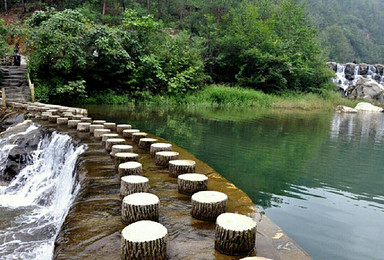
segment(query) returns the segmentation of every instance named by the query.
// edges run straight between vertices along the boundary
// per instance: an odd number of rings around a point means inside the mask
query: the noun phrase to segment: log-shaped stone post
[[[131,129],[132,127],[131,125],[127,124],[120,124],[116,126],[117,130],[118,135],[119,134],[123,134],[123,130]]]
[[[116,123],[109,122],[105,122],[107,123],[104,123],[104,128],[106,129],[110,129],[111,131],[115,131],[116,129]]]
[[[41,117],[41,119],[46,121],[50,119],[49,118],[52,114],[49,112],[42,112]]]
[[[138,133],[141,131],[137,129],[125,129],[127,130],[123,130],[123,137],[130,139],[132,138],[132,134],[134,133]]]
[[[144,132],[139,132],[135,133],[132,133],[132,143],[137,145],[138,144],[140,139],[143,138],[145,138],[148,134]]]
[[[156,165],[162,166],[168,168],[169,166],[169,161],[176,160],[180,159],[179,158],[179,154],[178,152],[170,151],[160,151],[162,152],[157,152],[155,155],[155,161]]]
[[[151,145],[157,142],[158,140],[159,139],[151,138],[140,138],[138,146],[139,148],[144,150],[146,151],[150,151],[150,149]]]
[[[191,197],[192,205],[191,214],[194,218],[204,220],[210,221],[214,221],[220,214],[225,213],[228,198],[226,194],[216,191],[201,191],[196,193]]]
[[[151,145],[150,149],[150,153],[152,157],[155,157],[155,155],[157,152],[164,151],[172,151],[172,144],[166,143],[155,143]]]
[[[159,199],[156,195],[149,193],[134,193],[124,197],[122,204],[122,219],[124,223],[129,224],[138,221],[143,220],[147,220],[158,221],[159,215],[159,209],[160,203]]]
[[[88,132],[90,131],[90,127],[91,123],[85,122],[82,122],[78,123],[77,127],[77,131],[82,132]]]
[[[105,148],[107,152],[111,152],[113,144],[114,145],[118,145],[118,144],[122,145],[125,144],[125,139],[121,138],[110,138],[106,140]]]
[[[208,188],[208,177],[203,174],[191,173],[187,173],[189,174],[183,174],[178,176],[178,191],[183,194],[190,195],[200,191],[206,191]]]
[[[57,118],[61,117],[58,115],[52,115],[50,116],[49,117],[49,122],[53,123],[57,123]]]
[[[90,123],[92,124],[92,118],[88,117],[83,117],[79,120],[81,120],[81,122]]]
[[[172,177],[177,178],[179,174],[180,175],[186,173],[194,173],[195,171],[196,164],[195,161],[191,160],[171,160],[173,161],[169,161],[169,173],[170,177]]]
[[[65,117],[69,119],[69,120],[73,119],[73,113],[71,112],[63,112],[63,117]]]
[[[141,192],[148,192],[149,188],[149,182],[148,178],[142,176],[136,175],[131,175],[127,176],[123,176],[121,179],[120,194],[120,196],[124,197],[131,194]]]
[[[97,129],[104,129],[104,126],[100,124],[91,124],[90,127],[90,133],[94,133],[94,130]]]
[[[131,161],[129,162],[123,163],[118,166],[118,172],[120,176],[137,175],[142,175],[143,172],[142,165],[141,163],[133,161]]]
[[[78,115],[76,114],[72,116],[73,120],[77,120],[81,121],[81,119],[85,116],[81,115]]]
[[[123,144],[125,145],[113,145],[112,148],[110,155],[113,157],[114,157],[116,153],[133,153],[133,147],[131,145],[127,145]]]
[[[111,130],[109,129],[95,129],[94,132],[94,137],[98,139],[101,139],[103,135],[111,132]]]
[[[122,232],[121,241],[122,255],[121,259],[124,260],[138,259],[143,260],[165,260],[166,258],[167,239],[168,235],[167,230],[162,224],[152,221],[147,220],[143,220],[131,224],[124,228]]]
[[[137,162],[139,158],[139,155],[135,153],[125,152],[119,152],[121,153],[116,153],[114,157],[115,167],[118,168],[120,164],[123,164],[127,162]]]
[[[68,118],[64,117],[59,117],[61,118],[57,118],[57,124],[60,125],[67,125],[68,123]]]
[[[80,120],[76,119],[71,119],[73,120],[68,120],[68,128],[77,128],[77,124],[81,122]]]
[[[103,134],[102,137],[102,143],[105,144],[105,142],[109,139],[113,138],[117,138],[119,137],[118,134],[110,133],[105,133],[107,134]],[[110,130],[109,128],[108,130]]]
[[[102,124],[106,123],[106,120],[93,120],[93,124],[95,124],[100,125],[98,124],[104,125]]]
[[[217,217],[216,223],[215,244],[215,249],[224,254],[231,255],[247,255],[253,251],[255,246],[256,238],[256,222],[251,218],[244,215],[233,213],[224,213]]]
[[[45,112],[47,112],[51,113],[53,115],[57,115],[58,114],[58,110],[54,109],[50,109]]]

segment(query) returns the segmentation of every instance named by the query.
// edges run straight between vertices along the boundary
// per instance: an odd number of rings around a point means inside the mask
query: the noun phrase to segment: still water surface
[[[138,128],[164,138],[186,149],[207,163],[249,195],[255,203],[291,237],[315,259],[383,259],[384,249],[382,235],[384,230],[384,166],[382,161],[384,157],[384,115],[380,113],[361,113],[352,115],[327,113],[297,112],[257,112],[249,110],[191,109],[180,108],[166,109],[130,108],[119,106],[88,107],[91,116],[96,119],[105,119],[121,123],[129,123]]]

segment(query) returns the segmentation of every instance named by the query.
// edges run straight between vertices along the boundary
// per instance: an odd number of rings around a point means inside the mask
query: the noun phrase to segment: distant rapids
[[[30,153],[27,159],[27,165],[8,183],[0,183],[0,205],[0,259],[34,259],[43,260],[52,259],[55,239],[59,232],[70,206],[79,190],[80,185],[76,180],[76,163],[79,155],[87,149],[85,145],[76,146],[69,136],[53,132],[42,137],[36,150]],[[38,127],[32,124],[25,132],[12,135],[12,142],[10,137],[0,139],[0,177],[4,172],[4,166],[7,162],[9,153],[18,143],[13,141]]]

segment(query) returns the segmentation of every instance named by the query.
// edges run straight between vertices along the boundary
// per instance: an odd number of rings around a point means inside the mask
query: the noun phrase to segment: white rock
[[[356,113],[359,111],[353,108],[341,105],[339,105],[336,107],[336,111],[340,113]]]
[[[355,109],[359,111],[376,112],[383,112],[383,108],[376,106],[373,105],[369,103],[365,102],[361,102],[356,105]]]

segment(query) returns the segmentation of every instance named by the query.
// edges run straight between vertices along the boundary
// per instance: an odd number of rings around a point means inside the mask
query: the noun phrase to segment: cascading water
[[[85,144],[77,147],[73,144],[71,137],[54,132],[49,136],[45,136],[40,142],[37,149],[30,156],[28,165],[6,186],[0,186],[0,259],[39,259],[44,260],[53,258],[54,242],[71,204],[80,188],[76,180],[75,168],[78,156],[86,150]],[[12,148],[12,144],[6,144],[5,140],[0,140],[0,161],[6,162],[9,152]]]

